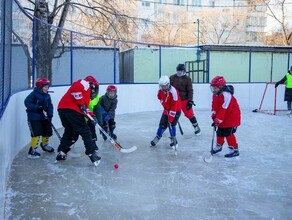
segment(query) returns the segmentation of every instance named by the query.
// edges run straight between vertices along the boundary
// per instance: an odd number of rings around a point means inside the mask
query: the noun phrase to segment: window
[[[184,0],[175,0],[172,2],[176,5],[183,5],[184,4]]]
[[[209,6],[210,6],[214,8],[215,6],[215,1],[213,0],[209,0]]]
[[[191,2],[191,6],[201,6],[201,0],[192,0]]]
[[[257,41],[258,37],[257,38],[257,33],[255,32],[248,32],[248,41]]]
[[[150,2],[144,1],[142,1],[142,6],[145,7],[150,7]]]

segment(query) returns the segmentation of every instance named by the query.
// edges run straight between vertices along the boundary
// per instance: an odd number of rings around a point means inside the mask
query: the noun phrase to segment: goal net
[[[287,111],[287,104],[284,100],[285,86],[285,84],[280,84],[276,89],[275,87],[275,83],[271,82],[266,82],[265,86],[260,104],[258,109],[255,109],[254,112],[260,112],[269,114],[276,115],[277,112],[282,111]]]

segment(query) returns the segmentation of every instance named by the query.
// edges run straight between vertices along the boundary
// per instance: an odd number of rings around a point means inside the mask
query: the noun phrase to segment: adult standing
[[[192,81],[190,77],[186,75],[185,69],[185,65],[183,64],[178,64],[176,68],[176,74],[171,75],[170,78],[170,84],[175,87],[178,91],[181,99],[181,107],[184,114],[189,120],[193,126],[195,131],[195,135],[199,135],[201,134],[201,130],[199,126],[192,107],[194,105],[193,98],[193,90]]]
[[[290,68],[284,77],[279,81],[275,84],[275,88],[277,88],[279,84],[286,83],[285,89],[284,100],[285,101],[287,101],[287,108],[289,112],[288,115],[292,115],[292,110],[291,106],[292,102],[292,66],[290,66]]]

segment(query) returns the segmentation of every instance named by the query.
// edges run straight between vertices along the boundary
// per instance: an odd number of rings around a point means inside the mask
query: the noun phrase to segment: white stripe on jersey
[[[83,86],[85,91],[86,91],[90,88],[90,84],[86,81],[85,80],[81,80],[80,82]]]
[[[227,92],[223,91],[224,101],[224,102],[222,106],[223,109],[227,109],[230,104],[232,96],[229,92]]]
[[[173,96],[173,100],[176,101],[178,101],[178,94],[176,90],[172,85],[169,91],[172,95]]]

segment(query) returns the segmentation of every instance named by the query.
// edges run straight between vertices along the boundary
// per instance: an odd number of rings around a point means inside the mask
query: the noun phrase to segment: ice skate
[[[239,156],[239,152],[238,149],[236,149],[232,147],[228,147],[229,151],[228,154],[225,154],[225,157],[228,158]]]
[[[89,158],[93,164],[97,167],[99,164],[100,163],[101,157],[100,157],[95,153],[97,152],[93,152],[93,153],[88,155]]]
[[[66,155],[63,151],[59,151],[61,152],[58,152],[58,154],[56,158],[56,162],[64,160],[66,160],[67,154]]]
[[[40,158],[40,153],[38,153],[36,149],[38,148],[34,148],[30,147],[29,150],[28,154],[28,158],[32,159],[36,159]]]
[[[211,153],[211,154],[215,154],[221,151],[222,151],[222,146],[218,144],[214,145],[216,146],[213,146]]]
[[[196,137],[197,136],[201,135],[201,130],[198,124],[199,123],[194,123],[193,125],[195,132]]]
[[[157,136],[151,141],[151,146],[154,146],[159,142],[160,138],[161,137]]]
[[[178,143],[176,137],[170,137],[171,143],[170,142],[170,147],[174,149],[175,151],[177,149]]]
[[[195,135],[198,135],[196,136],[201,135],[201,130],[199,126],[196,126],[195,129]]]
[[[48,144],[44,146],[43,146],[42,142],[40,145],[43,151],[50,152],[50,153],[54,152],[54,148],[48,145]]]

